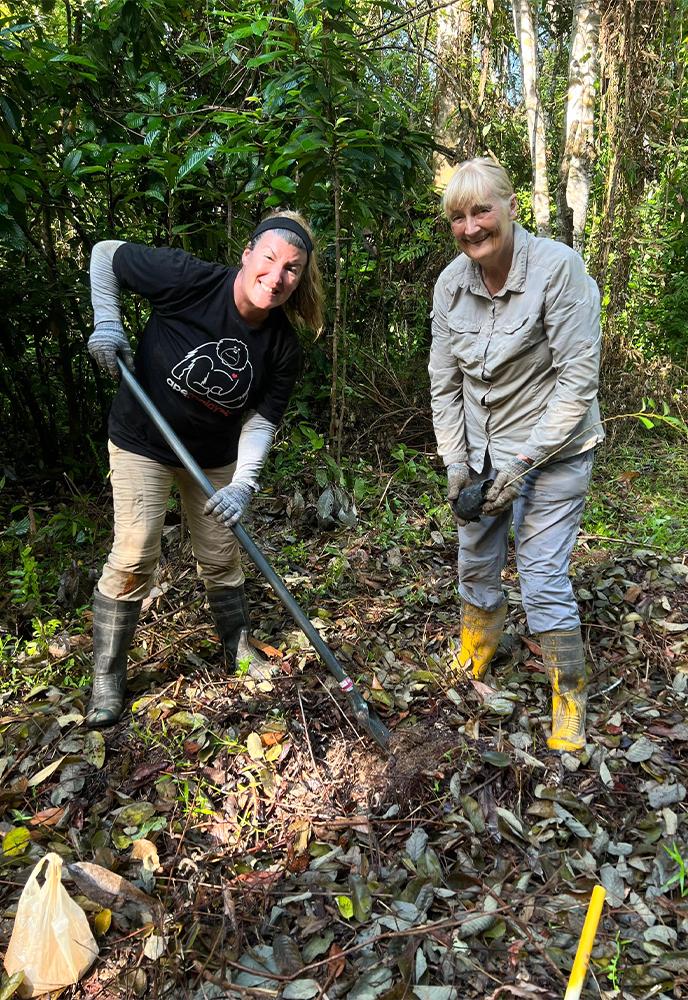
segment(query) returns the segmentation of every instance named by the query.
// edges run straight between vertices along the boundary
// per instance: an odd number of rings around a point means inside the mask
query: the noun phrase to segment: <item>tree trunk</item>
[[[580,253],[583,249],[594,152],[593,135],[595,100],[595,86],[598,79],[600,14],[599,0],[574,0],[572,33],[569,63],[569,78],[565,130],[565,142],[561,165],[559,198],[561,233]]]
[[[438,70],[435,109],[435,136],[439,144],[449,149],[456,148],[459,154],[453,158],[445,154],[437,154],[435,161],[435,185],[439,188],[445,187],[457,161],[472,155],[467,138],[467,131],[461,124],[466,114],[473,118],[471,102],[473,57],[472,50],[473,21],[472,10],[472,0],[459,0],[438,10],[436,43]]]
[[[342,306],[341,281],[342,271],[341,224],[341,195],[339,174],[335,163],[333,170],[334,247],[335,259],[335,297],[332,342],[332,368],[330,398],[330,418],[329,437],[336,454],[341,430],[339,423],[339,399],[344,387],[340,385],[339,370],[339,358]]]
[[[538,235],[550,236],[550,211],[544,114],[538,91],[537,51],[535,22],[530,0],[513,0],[513,12],[515,28],[520,50],[524,100],[527,116],[529,143],[533,175],[532,195],[533,199],[533,209]]]

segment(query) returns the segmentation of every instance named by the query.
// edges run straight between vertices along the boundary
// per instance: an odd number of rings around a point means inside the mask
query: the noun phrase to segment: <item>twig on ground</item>
[[[305,735],[309,752],[315,775],[320,779],[320,774],[313,752],[307,723],[305,715],[300,687],[297,690],[298,698],[301,716],[303,723]]]

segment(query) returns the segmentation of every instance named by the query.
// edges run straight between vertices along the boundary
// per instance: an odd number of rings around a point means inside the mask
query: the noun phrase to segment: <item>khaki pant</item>
[[[162,531],[171,486],[177,482],[187,518],[198,573],[208,590],[224,587],[238,587],[244,582],[238,542],[231,530],[217,521],[214,516],[202,514],[207,497],[185,469],[170,467],[120,448],[110,441],[108,445],[114,506],[114,542],[98,584],[99,593],[116,600],[134,601],[147,597],[160,556]],[[216,489],[231,482],[234,464],[204,471]]]

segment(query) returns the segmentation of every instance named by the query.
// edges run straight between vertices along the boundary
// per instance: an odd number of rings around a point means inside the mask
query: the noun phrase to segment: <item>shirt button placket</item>
[[[490,386],[483,396],[482,403],[486,410],[484,426],[485,442],[486,448],[489,450],[491,431],[491,419],[492,415],[489,400]],[[490,309],[490,332],[487,340],[484,361],[486,361],[487,349],[491,340],[494,335],[495,323],[495,300],[492,298]],[[483,378],[485,378],[485,369],[483,369]]]

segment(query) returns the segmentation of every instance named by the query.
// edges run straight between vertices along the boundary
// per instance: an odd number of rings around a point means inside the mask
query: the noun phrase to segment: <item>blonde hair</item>
[[[499,163],[487,157],[477,157],[460,163],[450,178],[442,198],[442,208],[448,218],[455,212],[464,210],[468,207],[496,197],[505,201],[509,200],[514,193],[513,185],[508,173]]]
[[[321,331],[324,321],[324,293],[321,275],[316,255],[315,242],[310,226],[304,217],[298,212],[286,210],[272,212],[264,218],[284,217],[296,222],[303,228],[310,238],[314,248],[310,254],[298,285],[283,307],[290,320],[299,326],[308,327],[317,334]],[[303,241],[299,236],[290,230],[276,228],[270,231],[291,245],[306,251]],[[248,244],[252,249],[262,238],[265,234],[260,234]]]

